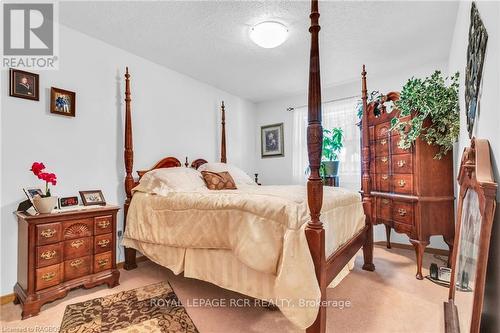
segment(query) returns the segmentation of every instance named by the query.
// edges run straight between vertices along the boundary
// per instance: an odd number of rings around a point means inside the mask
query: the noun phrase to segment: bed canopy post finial
[[[222,127],[221,136],[221,157],[220,162],[223,163],[227,163],[226,152],[226,140],[225,121],[225,108],[224,101],[222,101],[221,106],[221,123]]]
[[[311,25],[309,29],[311,36],[309,77],[308,98],[308,115],[307,138],[307,145],[310,174],[307,183],[307,196],[311,218],[306,227],[305,232],[312,258],[314,263],[316,275],[321,293],[321,301],[326,301],[326,290],[327,284],[326,277],[325,232],[320,218],[323,196],[323,185],[319,170],[321,161],[323,136],[321,108],[321,91],[320,70],[319,47],[319,30],[320,32],[318,0],[311,0],[311,11],[310,15]],[[316,321],[305,331],[308,333],[322,333],[326,332],[326,308],[320,305]]]
[[[375,267],[373,263],[373,226],[370,219],[372,215],[371,179],[370,174],[370,154],[369,137],[368,114],[368,105],[367,101],[368,97],[367,89],[366,76],[367,72],[364,63],[362,69],[362,112],[362,143],[362,175],[361,184],[363,208],[365,213],[365,225],[368,226],[366,243],[363,247],[363,253],[364,259],[363,270],[374,271]]]
[[[132,188],[136,185],[132,175],[133,165],[133,144],[132,129],[131,106],[130,74],[127,65],[125,75],[125,119],[124,158],[126,174],[124,182],[126,197],[124,208],[124,217],[123,230],[126,230],[126,223],[128,210],[132,197]],[[124,247],[125,257],[124,269],[129,270],[133,269],[137,267],[136,260],[136,249]]]

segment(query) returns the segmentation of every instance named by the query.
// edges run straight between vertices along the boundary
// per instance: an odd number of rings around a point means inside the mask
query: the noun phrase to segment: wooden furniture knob
[[[79,259],[75,259],[77,260],[73,260],[70,264],[70,266],[76,268],[80,266],[83,262],[83,260]]]
[[[71,247],[76,248],[78,248],[84,244],[84,241],[82,240],[78,240],[71,242]]]
[[[404,179],[400,179],[399,182],[399,186],[401,187],[405,187],[406,183]]]
[[[389,200],[385,199],[382,199],[382,203],[387,205],[388,203],[389,205]]]
[[[385,163],[388,161],[388,158],[386,157],[382,157],[381,160],[384,164]]]
[[[46,273],[42,275],[41,279],[45,281],[49,281],[53,279],[56,275],[56,273],[54,272],[48,272],[50,273]]]
[[[54,258],[56,254],[56,251],[54,250],[47,250],[49,251],[44,251],[40,256],[42,259],[49,260]]]
[[[101,229],[107,228],[110,224],[110,222],[108,221],[101,221],[97,223],[98,227],[103,228]]]
[[[388,175],[383,175],[380,177],[384,180],[387,180],[388,179]]]
[[[386,145],[387,144],[387,140],[385,139],[384,139],[380,141],[381,145]]]
[[[400,208],[398,211],[399,215],[401,216],[405,216],[407,212],[406,209]]]
[[[405,166],[406,162],[405,160],[399,160],[397,163],[398,167],[400,167],[400,168]]]
[[[103,239],[104,240],[100,240],[98,243],[99,246],[102,247],[106,247],[110,242],[111,241],[107,239]]]
[[[41,232],[41,236],[45,238],[50,238],[54,236],[56,234],[57,230],[55,229],[46,229]]]

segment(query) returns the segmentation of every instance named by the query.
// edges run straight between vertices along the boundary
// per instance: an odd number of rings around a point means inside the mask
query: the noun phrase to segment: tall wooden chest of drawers
[[[96,206],[96,208],[53,214],[42,214],[33,216],[20,212],[16,213],[18,220],[18,281],[14,287],[14,292],[16,296],[15,302],[20,303],[23,309],[22,318],[24,319],[38,314],[42,305],[48,302],[64,297],[70,289],[82,286],[88,288],[105,283],[111,288],[119,284],[119,272],[116,268],[115,252],[116,226],[116,215],[119,208],[115,206]]]
[[[415,249],[417,260],[417,279],[422,279],[422,259],[424,251],[431,235],[441,235],[452,251],[454,236],[454,198],[453,175],[453,155],[451,151],[441,159],[433,159],[439,149],[419,139],[410,149],[405,150],[398,147],[399,135],[397,131],[392,131],[390,122],[397,112],[388,113],[383,110],[379,116],[374,116],[373,108],[368,105],[368,131],[370,151],[370,159],[371,199],[372,207],[370,220],[375,224],[384,224],[386,228],[387,242],[387,247],[390,248],[390,232],[392,227],[396,232],[407,234]]]

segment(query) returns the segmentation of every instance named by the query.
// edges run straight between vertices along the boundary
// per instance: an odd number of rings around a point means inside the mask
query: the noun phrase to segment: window
[[[322,123],[323,128],[330,129],[333,127],[341,127],[344,132],[344,147],[339,155],[340,163],[339,176],[340,186],[354,190],[359,190],[361,185],[360,182],[360,130],[357,124],[358,120],[356,112],[356,108],[359,98],[353,97],[351,98],[329,102],[322,105],[323,119]],[[293,128],[294,134],[293,149],[292,153],[293,157],[293,182],[299,184],[304,184],[307,180],[306,168],[308,167],[307,147],[306,140],[307,116],[307,107],[302,107],[294,110],[294,121]]]

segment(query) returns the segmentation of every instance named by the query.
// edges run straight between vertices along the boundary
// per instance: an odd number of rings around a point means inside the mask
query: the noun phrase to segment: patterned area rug
[[[108,296],[70,305],[66,307],[60,330],[63,333],[103,333],[107,332],[122,333],[163,332],[170,333],[198,333],[197,329],[168,282],[162,282],[136,289],[122,292]]]

